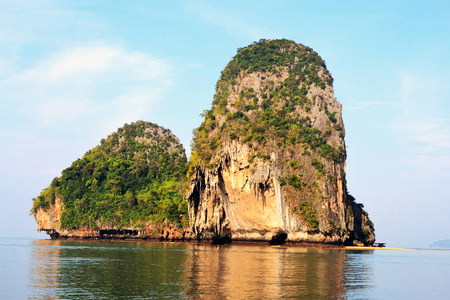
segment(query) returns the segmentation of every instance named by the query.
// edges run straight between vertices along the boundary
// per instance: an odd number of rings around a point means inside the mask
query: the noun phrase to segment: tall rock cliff
[[[184,238],[183,228],[188,223],[187,206],[183,196],[187,162],[184,148],[170,131],[150,122],[139,121],[135,123],[128,124],[101,141],[100,145],[87,152],[82,158],[77,160],[68,168],[62,171],[62,175],[54,180],[34,201],[31,213],[35,216],[39,231],[45,231],[53,237],[110,238],[144,238],[149,237]]]
[[[333,79],[319,55],[310,48],[287,40],[262,40],[245,48],[241,48],[222,73],[217,85],[212,107],[203,113],[204,121],[194,132],[189,174],[190,182],[187,198],[192,232],[200,239],[210,239],[223,242],[232,240],[267,241],[274,243],[293,242],[311,242],[341,244],[374,243],[373,225],[367,214],[346,189],[345,164],[346,155],[344,138],[345,132],[342,117],[342,105],[334,98]]]

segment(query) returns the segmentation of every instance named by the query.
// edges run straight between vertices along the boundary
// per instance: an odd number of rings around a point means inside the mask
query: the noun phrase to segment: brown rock
[[[197,131],[191,164],[197,165],[191,177],[190,186],[187,196],[192,232],[200,239],[211,239],[221,243],[235,240],[276,242],[302,242],[350,244],[357,240],[369,245],[374,242],[373,224],[369,226],[367,214],[347,193],[345,171],[345,132],[342,117],[342,106],[335,98],[329,74],[324,65],[314,66],[319,81],[326,82],[319,86],[292,73],[301,61],[297,55],[306,53],[302,61],[307,61],[311,57],[317,59],[311,49],[288,41],[289,48],[281,51],[296,56],[292,64],[277,66],[272,72],[247,69],[241,69],[235,77],[227,78],[223,75],[219,81],[213,107],[205,115],[205,121]],[[266,126],[263,137],[256,141],[251,135],[257,123],[264,119],[263,113],[279,116],[288,115],[284,130]],[[277,96],[290,78],[295,78],[298,85],[295,91],[306,87],[307,92],[299,104],[293,105],[287,113],[282,109],[294,101],[294,95]],[[278,42],[266,41],[247,47],[254,53],[264,52],[259,48]],[[233,73],[229,69],[239,64],[239,53],[221,74]],[[308,134],[322,143],[319,147],[303,138]],[[216,140],[219,146],[212,145],[205,142]],[[207,131],[206,141],[199,134]],[[220,104],[222,97],[226,97],[226,105]],[[296,130],[304,135],[295,138]],[[314,69],[306,63],[303,69]],[[253,61],[251,57],[244,58]]]

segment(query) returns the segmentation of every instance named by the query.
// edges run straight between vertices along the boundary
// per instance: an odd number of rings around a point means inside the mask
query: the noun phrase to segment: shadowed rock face
[[[205,120],[194,132],[193,152],[191,156],[190,187],[187,196],[192,231],[198,238],[222,241],[238,240],[271,242],[277,244],[285,242],[312,242],[341,244],[374,243],[373,225],[361,204],[354,203],[354,198],[346,192],[345,161],[346,157],[342,116],[342,106],[334,97],[332,78],[326,68],[325,63],[312,49],[288,40],[259,41],[240,50],[223,72],[217,86],[212,108],[204,112]]]

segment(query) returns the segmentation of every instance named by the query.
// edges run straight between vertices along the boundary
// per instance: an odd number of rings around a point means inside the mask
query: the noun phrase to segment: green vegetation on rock
[[[284,40],[261,40],[245,48],[241,48],[232,60],[223,71],[220,79],[217,84],[212,108],[203,112],[204,120],[200,127],[194,130],[191,161],[192,167],[208,165],[223,143],[232,140],[237,140],[247,144],[257,150],[261,148],[282,148],[293,151],[295,146],[300,144],[317,153],[325,159],[338,162],[342,161],[345,154],[345,150],[333,148],[327,141],[332,133],[338,130],[332,126],[336,123],[336,112],[328,111],[327,105],[322,96],[307,97],[308,92],[314,87],[324,90],[327,85],[332,85],[333,80],[326,68],[325,63],[316,52],[305,46]],[[309,113],[315,101],[321,101],[330,123],[328,130],[324,132],[313,126]],[[253,88],[243,89],[235,83],[244,76],[253,73],[257,74],[264,84],[257,90]]]
[[[313,203],[306,201],[304,201],[300,203],[300,212],[305,221],[307,225],[309,230],[314,230],[319,228],[319,222],[317,216],[317,211],[314,207]]]
[[[158,224],[166,222],[181,226],[186,225],[187,219],[187,205],[183,197],[183,192],[185,188],[186,160],[184,149],[175,136],[168,130],[148,122],[139,121],[125,126],[101,141],[100,145],[87,152],[82,158],[77,160],[68,168],[62,171],[61,177],[54,179],[49,187],[43,190],[41,194],[34,199],[32,213],[36,213],[38,209],[48,210],[58,196],[63,204],[61,223],[61,228],[143,228],[147,222]]]
[[[183,148],[176,137],[168,130],[151,123],[140,121],[125,126],[109,136],[69,167],[34,199],[32,213],[44,223],[50,218],[58,223],[60,199],[61,205],[60,229],[144,229],[157,231],[166,225],[185,227],[188,222],[188,204],[184,196],[190,183],[187,199],[191,209],[191,230],[199,236],[230,234],[231,227],[226,222],[226,212],[220,201],[228,201],[227,182],[220,173],[232,165],[232,173],[243,171],[241,193],[247,197],[245,189],[251,189],[250,197],[254,196],[264,204],[275,196],[284,207],[275,216],[289,212],[290,216],[279,218],[296,220],[297,231],[328,235],[340,233],[340,242],[350,242],[354,239],[369,243],[374,241],[373,226],[362,206],[345,189],[345,133],[342,118],[342,107],[333,94],[333,79],[321,57],[309,47],[283,39],[279,40],[261,40],[239,50],[220,75],[211,108],[202,112],[203,122],[193,132],[192,150],[189,165]],[[232,183],[231,190],[239,195],[239,192]],[[48,232],[57,227],[49,226]],[[52,213],[45,216],[42,211]]]
[[[321,206],[321,199],[327,195],[317,185],[318,180],[334,180],[333,165],[344,163],[346,154],[343,139],[343,131],[332,91],[333,78],[326,68],[326,64],[315,51],[310,48],[289,40],[261,40],[239,50],[223,71],[216,87],[216,92],[211,109],[203,111],[204,122],[193,132],[192,152],[188,177],[192,174],[196,168],[213,168],[224,151],[223,147],[233,141],[248,145],[252,152],[248,160],[252,166],[256,166],[255,159],[270,162],[279,167],[280,174],[279,179],[280,184],[289,196],[285,198],[296,208],[292,211],[301,216],[309,229],[314,230],[318,228],[317,207]],[[270,153],[277,153],[276,157],[277,161],[271,161]],[[311,202],[301,202],[308,198]],[[322,116],[320,123],[316,120]]]

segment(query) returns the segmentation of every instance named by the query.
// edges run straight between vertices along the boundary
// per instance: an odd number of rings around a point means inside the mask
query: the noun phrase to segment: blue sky
[[[437,240],[450,238],[450,183],[450,22],[448,1],[278,1],[185,1],[0,1],[0,205],[0,236],[43,238],[47,235],[36,233],[34,219],[28,214],[33,200],[60,172],[124,123],[139,120],[151,121],[169,129],[178,136],[188,152],[193,130],[201,121],[199,114],[211,105],[215,84],[222,70],[238,49],[260,39],[287,38],[311,47],[322,56],[334,78],[335,96],[342,103],[348,150],[347,177],[349,190],[366,208],[375,224],[377,240],[390,246],[425,247]]]

